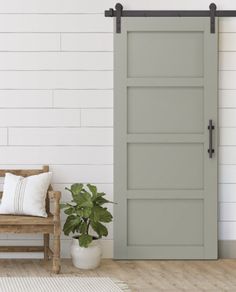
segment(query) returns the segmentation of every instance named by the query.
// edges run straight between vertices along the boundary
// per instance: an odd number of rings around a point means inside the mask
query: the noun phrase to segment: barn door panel
[[[114,244],[114,258],[121,259],[217,259],[217,63],[218,38],[216,17],[216,33],[210,34],[209,18],[193,17],[166,17],[162,18],[146,17],[122,18],[122,32],[114,35],[115,54],[114,135],[114,189],[115,201]],[[214,153],[209,153],[209,147],[214,148]]]

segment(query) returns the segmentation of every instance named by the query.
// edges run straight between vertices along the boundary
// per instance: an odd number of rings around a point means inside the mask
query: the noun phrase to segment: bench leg
[[[60,272],[60,236],[61,232],[60,219],[60,206],[59,202],[61,195],[61,193],[59,192],[55,192],[55,196],[54,207],[54,223],[53,242],[53,272],[57,274]]]
[[[48,260],[49,258],[48,247],[49,249],[49,234],[44,234],[43,237],[44,255],[44,260]]]
[[[54,273],[58,274],[60,271],[60,236],[58,235],[54,235],[53,240],[53,270],[52,268],[53,272]]]
[[[49,234],[44,234],[44,260],[48,260],[49,258],[49,254],[48,250],[49,246]]]

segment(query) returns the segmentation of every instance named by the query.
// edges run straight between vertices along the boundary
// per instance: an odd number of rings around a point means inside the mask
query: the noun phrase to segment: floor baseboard
[[[219,256],[220,259],[232,259],[236,258],[236,240],[219,240],[218,244]],[[0,253],[0,259],[7,258],[43,258],[43,257],[42,253]],[[113,240],[101,240],[101,242],[103,253],[103,258],[113,258]],[[62,258],[70,258],[70,249],[71,241],[69,240],[62,240]],[[26,245],[28,243],[24,241],[25,242],[17,241],[22,243],[22,245]],[[36,244],[37,246],[37,242],[35,242],[35,246]],[[34,244],[34,242],[30,244]],[[3,244],[1,241],[0,243]]]
[[[43,258],[43,254],[34,252],[34,253],[27,252],[17,253],[19,252],[10,253],[12,252],[6,253],[0,252],[0,259],[41,259]],[[100,242],[102,247],[103,253],[102,257],[105,258],[113,258],[113,240],[107,239],[109,240],[103,239]],[[61,258],[71,258],[70,253],[71,239],[67,239],[69,240],[61,240]],[[43,241],[35,240],[18,240],[14,242],[12,240],[12,244],[19,245],[41,245]],[[0,240],[0,245],[8,245],[7,240],[3,241]]]
[[[236,240],[219,240],[218,245],[219,254],[219,258],[224,259],[232,259],[236,258]]]

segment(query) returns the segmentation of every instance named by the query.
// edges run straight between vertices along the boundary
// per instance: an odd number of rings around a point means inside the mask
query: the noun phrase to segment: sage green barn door
[[[114,249],[114,259],[217,259],[217,59],[218,27],[216,18],[216,33],[210,33],[210,18],[203,17],[121,17],[121,33],[114,33],[115,65],[114,126],[114,192],[115,196]],[[212,133],[212,146],[215,152],[211,155],[208,151]],[[214,128],[211,132],[208,128],[211,119]]]

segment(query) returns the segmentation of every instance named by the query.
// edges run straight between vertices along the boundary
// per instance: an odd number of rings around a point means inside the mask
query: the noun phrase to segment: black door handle
[[[208,151],[209,155],[209,158],[212,158],[213,153],[215,152],[213,148],[213,142],[212,137],[213,131],[215,128],[213,124],[212,120],[209,120],[208,131],[209,129],[209,147]]]

